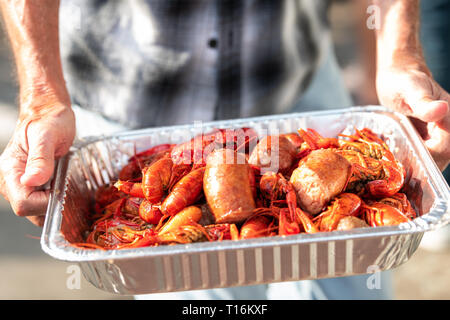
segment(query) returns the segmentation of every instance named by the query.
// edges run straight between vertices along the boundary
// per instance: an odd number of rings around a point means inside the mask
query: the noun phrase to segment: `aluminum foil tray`
[[[106,291],[121,294],[140,294],[260,284],[266,283],[364,274],[376,270],[387,270],[398,266],[407,261],[418,247],[424,232],[439,228],[450,221],[450,191],[442,175],[407,117],[384,108],[373,106],[318,112],[290,114],[188,125],[131,131],[114,135],[88,138],[76,144],[67,155],[58,161],[41,242],[43,250],[54,258],[79,263],[85,277],[95,286]],[[89,226],[86,217],[92,205],[95,190],[100,186],[116,179],[120,169],[134,153],[161,143],[179,143],[187,140],[202,131],[206,132],[214,128],[253,127],[261,136],[295,131],[299,128],[312,128],[326,136],[334,136],[342,132],[350,133],[355,128],[367,127],[382,135],[398,160],[402,162],[407,172],[407,180],[403,190],[420,216],[413,221],[396,226],[371,228],[310,234],[301,234],[284,237],[280,236],[234,241],[210,242],[109,251],[81,249],[70,244],[83,241]]]

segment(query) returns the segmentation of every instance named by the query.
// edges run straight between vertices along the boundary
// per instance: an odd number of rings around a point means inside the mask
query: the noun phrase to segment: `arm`
[[[370,29],[366,27],[367,11],[367,1],[355,0],[352,2],[353,8],[353,12],[356,17],[356,30],[358,46],[360,48],[358,56],[359,64],[362,70],[363,77],[357,86],[357,90],[354,92],[358,97],[362,104],[370,104],[375,105],[379,104],[375,85],[376,73],[376,42],[375,33]]]
[[[425,63],[419,38],[419,5],[418,0],[375,0],[372,2],[380,8],[381,26],[376,32],[377,42],[377,91],[381,103],[409,116],[424,139],[428,148],[441,170],[445,169],[450,160],[450,114],[449,109],[450,95],[436,83]]]
[[[375,0],[374,3],[380,8],[381,18],[381,24],[379,29],[376,29],[377,43],[377,61],[380,65],[385,66],[397,63],[401,63],[405,53],[416,61],[424,60],[419,39],[419,7],[418,0]]]
[[[38,224],[42,224],[43,218],[35,218],[45,213],[48,197],[48,191],[38,191],[38,187],[46,183],[51,177],[54,167],[54,159],[66,153],[73,141],[75,132],[75,121],[73,113],[70,107],[70,99],[64,81],[59,51],[58,22],[59,1],[53,0],[1,0],[0,8],[6,30],[9,36],[17,70],[19,85],[19,105],[20,109],[19,118],[14,134],[0,158],[0,189],[5,198],[9,200],[15,213],[20,216],[36,216],[29,219]]]
[[[20,100],[21,118],[30,113],[39,114],[47,112],[46,108],[32,101],[36,98],[48,98],[52,101],[46,101],[46,104],[58,101],[64,102],[69,105],[69,96],[65,87],[59,51],[58,20],[59,1],[52,0],[18,1],[5,0],[0,2],[0,6],[7,32],[9,36],[16,64],[20,89]]]

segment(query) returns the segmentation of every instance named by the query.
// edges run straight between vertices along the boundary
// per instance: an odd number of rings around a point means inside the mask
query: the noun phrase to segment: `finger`
[[[25,161],[19,154],[17,157],[8,157],[8,160],[2,160],[2,168],[4,185],[4,189],[3,191],[8,199],[15,214],[19,216],[35,216],[44,215],[46,211],[49,195],[49,190],[38,190],[38,188],[26,186],[20,183],[20,178],[23,174],[24,171]]]
[[[46,135],[34,135],[31,129],[29,129],[28,140],[28,155],[25,172],[20,179],[21,184],[31,187],[44,185],[52,176],[54,168],[54,145],[50,137],[46,137]]]
[[[34,190],[29,190],[33,187],[17,188],[15,189],[21,193],[16,193],[12,196],[12,192],[14,192],[14,187],[9,186],[10,190],[13,190],[9,194],[10,203],[13,210],[16,215],[21,216],[40,216],[45,215],[49,198],[49,191],[47,190],[42,191]]]
[[[31,217],[26,217],[30,222],[39,227],[43,227],[45,220],[45,216],[29,216]]]
[[[446,131],[441,129],[437,126],[431,125],[430,135],[429,139],[425,141],[425,144],[439,168],[442,170],[446,167],[450,160],[450,133]]]
[[[439,128],[445,131],[450,133],[450,114],[448,115],[436,123]]]
[[[444,171],[450,163],[450,160],[448,159],[439,159],[435,161],[436,163],[436,164],[440,170],[440,171]]]
[[[426,122],[435,122],[440,120],[444,118],[449,112],[449,105],[447,101],[443,100],[437,100],[432,98],[428,96],[418,96],[415,93],[405,100],[411,109],[414,117]]]

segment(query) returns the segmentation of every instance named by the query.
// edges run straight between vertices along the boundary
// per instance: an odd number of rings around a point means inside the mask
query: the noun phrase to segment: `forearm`
[[[69,104],[69,98],[63,76],[59,47],[58,22],[59,0],[1,0],[0,5],[6,29],[10,39],[16,65],[20,91],[19,97],[21,116],[31,113],[36,114],[43,114],[51,107],[52,102]]]
[[[376,83],[378,96],[381,104],[411,117],[413,123],[420,134],[434,159],[442,171],[447,165],[450,158],[450,96],[433,78],[425,62],[419,38],[419,5],[418,0],[373,0],[374,5],[378,6],[381,20],[379,27],[376,31],[377,41],[377,72]]]
[[[419,35],[420,20],[419,7],[419,0],[373,0],[373,3],[380,8],[380,15],[381,21],[380,28],[376,30],[377,44],[377,64],[379,68],[388,67],[401,64],[416,68],[423,71],[428,72],[424,60]]]

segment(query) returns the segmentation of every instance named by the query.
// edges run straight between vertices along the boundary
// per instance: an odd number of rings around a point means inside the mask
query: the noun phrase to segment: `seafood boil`
[[[395,225],[415,219],[416,213],[402,190],[406,173],[401,163],[397,161],[382,138],[367,128],[356,130],[352,135],[340,135],[336,137],[323,137],[313,129],[300,129],[293,133],[261,137],[251,128],[217,129],[211,132],[199,135],[184,143],[178,144],[161,144],[134,155],[122,169],[113,184],[103,186],[97,190],[94,207],[89,218],[92,224],[85,242],[74,245],[89,249],[124,249],[162,245],[182,244],[206,241],[241,240],[250,238],[348,230],[359,228]]]

